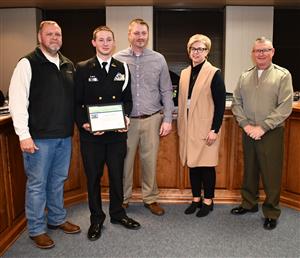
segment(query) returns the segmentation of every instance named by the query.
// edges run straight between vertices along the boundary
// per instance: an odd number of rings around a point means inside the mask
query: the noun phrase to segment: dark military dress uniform
[[[104,163],[107,164],[109,174],[110,196],[110,202],[109,211],[111,218],[118,220],[127,215],[122,207],[123,197],[123,189],[122,185],[123,173],[123,166],[127,148],[126,142],[127,138],[127,133],[108,131],[101,135],[94,135],[83,128],[82,124],[89,123],[86,105],[92,105],[122,102],[125,114],[129,115],[132,108],[132,99],[130,85],[130,76],[127,65],[111,58],[109,69],[107,74],[105,69],[102,68],[96,56],[88,60],[78,63],[75,76],[75,94],[76,116],[76,122],[80,132],[80,141],[82,158],[88,183],[88,196],[91,215],[90,219],[92,224],[104,223],[105,215],[102,209],[100,180],[103,174]]]

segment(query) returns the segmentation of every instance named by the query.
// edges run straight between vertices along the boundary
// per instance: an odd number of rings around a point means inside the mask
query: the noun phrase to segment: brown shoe
[[[55,244],[54,243],[52,239],[45,233],[37,236],[32,236],[34,237],[30,236],[30,237],[34,242],[37,247],[43,249],[49,249],[53,247],[54,247]]]
[[[129,207],[129,203],[123,203],[122,206],[125,210],[126,209]]]
[[[164,214],[165,212],[163,208],[159,206],[160,205],[156,202],[153,202],[155,203],[147,204],[145,202],[144,206],[149,209],[150,209],[151,212],[156,215],[160,216]]]
[[[64,233],[71,234],[75,234],[81,232],[81,231],[80,227],[67,221],[66,222],[60,225],[55,226],[53,225],[47,224],[49,225],[47,225],[49,229],[54,229],[52,230],[59,229],[60,229],[64,231]]]

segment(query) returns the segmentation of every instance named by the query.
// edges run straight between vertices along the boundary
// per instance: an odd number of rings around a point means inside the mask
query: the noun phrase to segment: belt
[[[158,111],[149,115],[144,114],[139,116],[131,116],[132,119],[145,119],[150,117],[160,112],[161,111]]]

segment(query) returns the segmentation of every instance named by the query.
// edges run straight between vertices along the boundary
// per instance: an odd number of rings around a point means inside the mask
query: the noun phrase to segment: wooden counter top
[[[294,101],[293,104],[293,111],[298,112],[300,112],[300,101]],[[231,110],[231,107],[232,101],[226,101],[226,110]]]
[[[300,101],[296,101],[298,102],[294,102],[293,105],[293,111],[296,112],[300,112]]]
[[[11,121],[11,117],[8,113],[7,115],[0,115],[0,125],[4,124],[9,121]]]

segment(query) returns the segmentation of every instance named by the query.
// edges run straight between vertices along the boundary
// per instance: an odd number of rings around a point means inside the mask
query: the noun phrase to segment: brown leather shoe
[[[55,244],[54,243],[52,239],[45,233],[37,236],[32,236],[34,237],[30,236],[30,237],[34,242],[37,247],[43,249],[49,249],[53,247],[54,247]]]
[[[64,231],[64,233],[71,234],[75,234],[81,232],[81,231],[80,227],[67,221],[66,222],[60,225],[55,226],[53,225],[47,224],[49,225],[47,225],[49,229],[54,229],[52,230],[59,229],[60,229]]]
[[[164,214],[165,212],[163,208],[159,206],[160,205],[156,202],[153,202],[155,203],[147,204],[145,202],[144,206],[149,209],[150,209],[151,212],[156,215],[160,216]]]
[[[122,206],[125,210],[126,209],[129,207],[129,203],[123,203]]]

